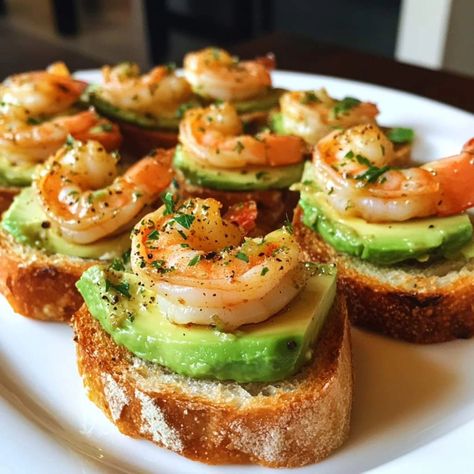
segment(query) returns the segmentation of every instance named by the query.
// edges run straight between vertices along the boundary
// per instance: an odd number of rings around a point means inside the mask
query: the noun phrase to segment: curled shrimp
[[[375,123],[375,118],[379,112],[375,103],[363,102],[353,98],[346,98],[340,101],[334,99],[329,96],[326,90],[324,88],[317,90],[285,92],[280,99],[281,114],[283,122],[283,127],[287,133],[302,137],[308,143],[314,145],[322,138],[336,128],[346,128],[360,124]]]
[[[236,101],[249,99],[261,95],[271,87],[271,78],[269,70],[270,63],[264,60],[240,61],[224,50],[216,48],[205,48],[205,49],[187,54],[184,59],[184,68],[185,76],[196,93],[204,97],[226,101]]]
[[[121,142],[121,135],[118,127],[107,120],[98,116],[92,109],[72,115],[65,115],[39,122],[33,119],[29,113],[24,107],[7,105],[0,112],[0,153],[12,163],[35,163],[44,161],[64,144],[69,135],[80,140],[94,139],[99,141],[109,150],[117,149]]]
[[[117,176],[117,155],[108,153],[101,144],[95,141],[82,142],[76,141],[62,148],[43,165],[33,182],[38,193],[40,202],[49,219],[68,240],[81,244],[87,244],[121,231],[135,223],[145,206],[156,200],[172,179],[172,172],[170,168],[170,154],[162,150],[155,151],[136,163],[121,176]]]
[[[183,148],[204,165],[223,168],[240,168],[253,165],[264,166],[279,166],[297,163],[303,160],[304,145],[300,137],[290,136],[281,136],[268,133],[262,133],[255,136],[243,135],[243,124],[234,106],[228,103],[213,105],[207,108],[192,109],[186,112],[184,119],[180,122],[179,138]]]
[[[49,67],[46,71],[36,71],[19,74],[7,78],[0,86],[0,102],[22,107],[29,114],[33,117],[54,115],[65,111],[78,101],[87,86],[85,82],[72,78],[66,66],[62,63],[55,63]]]
[[[317,185],[325,191],[327,200],[343,215],[359,216],[370,222],[402,221],[429,216],[443,216],[457,214],[474,205],[474,139],[467,142],[460,154],[429,163],[419,167],[395,169],[390,166],[394,158],[393,145],[376,125],[361,125],[342,131],[335,131],[320,141],[314,151],[313,159],[316,171]]]
[[[299,291],[305,278],[299,258],[300,248],[294,237],[288,230],[282,229],[274,231],[262,238],[244,240],[242,231],[237,225],[222,217],[220,211],[221,205],[217,200],[193,198],[172,209],[167,205],[144,217],[132,232],[132,245],[131,260],[132,270],[156,292],[160,308],[172,322],[179,324],[217,325],[227,329],[233,329],[241,325],[263,321],[282,309]]]
[[[122,63],[112,68],[108,66],[102,67],[103,83],[98,91],[101,97],[116,106],[123,109],[163,117],[175,117],[179,106],[189,100],[192,95],[191,87],[185,79],[176,75],[171,67],[159,66],[152,69],[149,73],[141,75],[138,65],[131,63]]]

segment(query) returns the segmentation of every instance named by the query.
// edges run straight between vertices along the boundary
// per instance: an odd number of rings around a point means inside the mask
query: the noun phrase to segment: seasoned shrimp
[[[38,122],[32,118],[26,109],[20,106],[12,106],[8,104],[0,109],[0,154],[8,159],[12,163],[20,163],[24,162],[35,163],[44,161],[64,144],[69,135],[80,140],[94,139],[99,141],[109,150],[117,149],[121,142],[121,135],[117,126],[100,117],[92,110],[81,112],[74,115],[64,115],[42,122]]]
[[[268,60],[240,61],[224,50],[216,48],[207,48],[196,52],[188,53],[184,59],[184,66],[185,76],[197,94],[209,98],[227,101],[236,101],[249,99],[261,95],[271,87],[271,79]]]
[[[180,123],[179,139],[182,145],[193,157],[204,165],[225,168],[240,168],[253,165],[266,166],[279,166],[297,163],[303,160],[304,145],[300,137],[290,136],[281,136],[268,133],[262,133],[256,136],[244,135],[242,122],[234,107],[229,102],[218,105],[212,105],[207,108],[192,109],[186,112],[185,118]]]
[[[112,68],[108,66],[102,68],[104,82],[100,87],[100,96],[117,107],[127,110],[163,117],[175,117],[178,109],[182,104],[190,100],[192,94],[191,87],[185,79],[176,75],[171,67],[163,66],[156,67],[147,74],[140,75],[140,68],[134,63],[122,63]]]
[[[12,76],[6,79],[0,86],[0,102],[14,106],[20,106],[32,117],[43,117],[58,114],[68,109],[72,105],[77,102],[87,86],[85,82],[74,79],[70,76],[69,72],[63,63],[55,63],[49,67],[47,71],[37,71],[24,73]]]
[[[169,203],[143,218],[132,233],[131,263],[133,271],[156,291],[159,306],[169,320],[178,324],[216,325],[230,330],[241,325],[265,320],[287,305],[299,291],[306,277],[299,260],[300,249],[292,233],[284,228],[273,232],[263,238],[243,239],[242,232],[237,225],[221,217],[221,205],[217,200],[193,198],[174,208]]]
[[[375,104],[367,102],[362,102],[356,99],[348,97],[340,101],[334,99],[329,96],[326,90],[323,88],[318,90],[285,92],[280,99],[281,114],[283,122],[283,127],[287,133],[302,137],[306,142],[314,145],[323,137],[336,128],[346,128],[361,124],[374,124],[378,111]]]
[[[404,169],[395,169],[390,166],[394,156],[392,144],[379,128],[373,125],[360,125],[344,131],[335,131],[320,141],[315,149],[313,158],[315,166],[318,186],[326,192],[327,199],[341,214],[359,216],[370,222],[404,221],[409,219],[436,215],[441,216],[456,214],[474,206],[474,138],[467,142],[460,154],[429,163],[422,166]]]
[[[123,176],[117,177],[117,155],[107,153],[102,145],[95,141],[82,142],[76,141],[62,148],[44,164],[33,182],[38,193],[41,205],[48,217],[66,239],[84,245],[120,231],[134,223],[146,205],[151,204],[168,185],[172,178],[169,152],[158,150],[147,156],[128,169]]]

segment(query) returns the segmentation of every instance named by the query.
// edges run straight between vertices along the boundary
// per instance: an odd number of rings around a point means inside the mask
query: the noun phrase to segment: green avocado
[[[264,94],[260,96],[255,98],[242,101],[237,101],[233,103],[238,113],[242,114],[263,111],[267,111],[278,105],[280,96],[287,91],[285,89],[277,88],[271,88]]]
[[[282,113],[280,112],[274,112],[270,114],[269,122],[269,126],[272,132],[276,133],[278,135],[285,135],[287,134],[286,130],[284,126]]]
[[[91,314],[98,320],[105,331],[110,334],[116,343],[125,347],[138,357],[164,366],[177,373],[196,378],[208,378],[241,382],[274,381],[283,379],[296,372],[312,356],[312,349],[334,300],[336,289],[336,274],[332,266],[320,266],[316,275],[312,276],[296,298],[283,310],[262,323],[245,325],[233,333],[222,332],[210,326],[188,325],[184,326],[173,324],[161,313],[153,292],[146,288],[135,275],[116,271],[100,266],[93,266],[86,271],[77,283],[77,287],[82,295]]]
[[[247,191],[277,189],[285,189],[294,183],[299,181],[301,177],[303,169],[303,163],[285,166],[275,167],[250,167],[245,169],[233,170],[222,168],[218,168],[204,167],[198,164],[182,147],[178,146],[175,153],[173,163],[174,167],[180,170],[188,181],[195,185],[218,190],[239,191]]]
[[[153,130],[164,130],[177,131],[182,114],[178,111],[174,117],[162,117],[154,115],[142,114],[117,107],[104,99],[100,95],[100,88],[91,85],[84,98],[89,104],[94,106],[99,113],[113,120],[117,120],[146,129]],[[193,105],[196,106],[200,104],[196,103],[192,104],[190,103],[185,106]]]
[[[111,259],[120,256],[130,248],[129,232],[125,232],[120,235],[89,244],[78,244],[70,242],[57,233],[50,225],[47,218],[36,199],[32,188],[25,188],[14,200],[11,206],[4,214],[0,224],[3,229],[13,236],[18,243],[45,251],[51,254],[59,254],[82,258],[105,259]]]
[[[431,256],[450,256],[472,240],[473,230],[471,222],[467,214],[462,214],[449,217],[439,217],[415,219],[406,222],[392,223],[369,223],[358,217],[343,217],[328,204],[323,193],[316,188],[314,182],[314,167],[308,162],[303,173],[302,184],[297,186],[301,192],[299,204],[303,211],[303,223],[318,232],[324,240],[338,251],[381,265],[389,265],[411,259],[425,260]]]
[[[33,174],[37,166],[36,164],[28,164],[30,163],[13,165],[6,157],[0,155],[0,186],[16,186],[20,187],[29,186],[31,183]]]

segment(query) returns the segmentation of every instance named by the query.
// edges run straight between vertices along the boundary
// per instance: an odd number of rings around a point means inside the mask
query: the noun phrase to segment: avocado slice
[[[38,164],[31,164],[29,163],[13,165],[5,156],[0,156],[0,186],[17,186],[22,187],[31,185],[33,174]]]
[[[255,98],[250,99],[241,101],[232,102],[239,114],[243,114],[256,112],[263,111],[268,111],[274,107],[278,106],[279,100],[282,94],[286,92],[286,89],[276,88],[271,88],[263,94]]]
[[[411,259],[418,259],[423,260],[431,256],[450,256],[472,240],[473,230],[469,215],[463,214],[447,217],[438,217],[415,219],[406,222],[390,223],[369,223],[358,217],[343,217],[329,205],[322,192],[318,190],[315,184],[314,168],[311,163],[307,163],[303,174],[302,185],[297,185],[301,192],[299,204],[303,211],[303,223],[318,232],[324,240],[338,251],[381,265],[389,265]]]
[[[182,115],[178,109],[176,116],[170,117],[159,116],[148,114],[143,114],[136,112],[119,108],[101,97],[100,92],[100,88],[96,86],[90,86],[82,99],[93,106],[100,114],[113,120],[117,120],[131,124],[141,128],[152,130],[163,130],[177,131]],[[199,106],[197,102],[186,104],[187,108],[191,104],[191,106]]]
[[[334,300],[336,289],[336,273],[332,266],[321,266],[316,274],[309,279],[306,286],[286,308],[262,323],[245,325],[233,333],[225,333],[209,326],[187,325],[176,325],[167,320],[161,312],[154,293],[143,286],[138,277],[130,273],[118,272],[104,266],[93,266],[86,271],[76,285],[83,297],[90,312],[117,344],[124,346],[138,357],[167,367],[174,372],[196,378],[205,378],[243,382],[282,380],[295,372],[311,357],[313,345],[319,334]]]
[[[301,177],[303,169],[303,163],[285,166],[273,167],[251,167],[239,170],[233,170],[222,168],[203,167],[198,163],[181,146],[177,146],[173,162],[174,167],[180,170],[188,181],[195,185],[218,190],[239,191],[247,191],[277,189],[285,189],[294,183],[299,181]]]
[[[36,198],[33,189],[29,187],[22,190],[20,194],[16,196],[11,206],[4,214],[0,224],[3,229],[14,237],[17,243],[39,249],[51,254],[57,253],[75,257],[97,259],[111,259],[120,256],[130,248],[130,239],[128,231],[116,236],[105,239],[89,244],[76,244],[65,239],[50,226],[48,220]]]

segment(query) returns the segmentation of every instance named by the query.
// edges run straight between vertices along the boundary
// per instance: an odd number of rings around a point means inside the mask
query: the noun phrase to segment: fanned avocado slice
[[[130,238],[128,230],[116,236],[104,239],[88,244],[76,244],[65,239],[53,229],[36,198],[33,188],[25,188],[14,200],[12,204],[3,216],[1,223],[2,228],[14,237],[18,243],[41,250],[51,254],[59,254],[82,258],[107,259],[119,257],[130,248]]]
[[[193,100],[182,105],[178,110],[175,117],[162,117],[142,114],[120,108],[103,99],[100,95],[100,89],[96,86],[90,86],[83,98],[84,101],[95,107],[99,113],[113,120],[117,120],[146,129],[155,130],[163,130],[177,131],[181,119],[185,109],[199,106],[199,102]]]
[[[307,163],[304,171],[301,185],[297,185],[301,192],[299,204],[303,211],[303,223],[318,232],[326,242],[338,251],[381,265],[390,265],[407,260],[414,259],[424,260],[432,256],[449,256],[459,251],[472,240],[473,232],[472,222],[467,214],[461,214],[448,217],[436,217],[415,219],[403,222],[387,223],[370,223],[361,218],[341,216],[326,200],[324,194],[316,187],[314,177],[314,168],[311,163]]]
[[[336,274],[332,266],[321,266],[309,280],[301,291],[287,307],[264,322],[242,326],[235,332],[227,333],[210,326],[188,325],[178,325],[170,322],[160,308],[156,294],[145,286],[134,274],[114,271],[103,266],[93,266],[83,274],[77,285],[92,316],[98,320],[105,331],[110,334],[116,343],[123,346],[140,358],[167,367],[177,373],[196,378],[205,378],[243,382],[283,380],[299,370],[301,366],[311,358],[313,348],[332,305],[336,290]]]
[[[232,170],[220,168],[203,167],[189,156],[189,155],[182,147],[178,146],[175,153],[173,163],[175,168],[179,169],[190,183],[200,186],[218,190],[239,191],[247,191],[275,189],[287,189],[294,183],[300,180],[303,169],[303,163],[285,166],[273,167],[253,167],[240,170]]]

